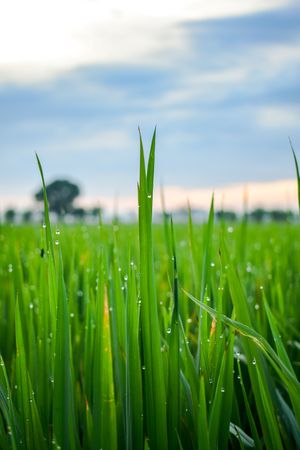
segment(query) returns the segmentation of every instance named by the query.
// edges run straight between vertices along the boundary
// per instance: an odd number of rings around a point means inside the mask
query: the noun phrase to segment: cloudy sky
[[[65,176],[82,186],[82,203],[89,204],[98,201],[109,207],[116,196],[125,208],[135,204],[138,169],[138,125],[142,131],[146,149],[157,124],[157,154],[156,177],[157,185],[164,184],[169,206],[178,205],[190,197],[196,206],[206,206],[213,190],[230,206],[240,206],[243,192],[246,185],[251,203],[288,207],[296,205],[294,170],[288,139],[289,135],[300,157],[300,7],[298,0],[218,0],[154,1],[115,0],[105,3],[99,0],[9,1],[1,4],[0,25],[0,210],[11,204],[26,206],[40,183],[34,152],[38,151],[48,181]]]

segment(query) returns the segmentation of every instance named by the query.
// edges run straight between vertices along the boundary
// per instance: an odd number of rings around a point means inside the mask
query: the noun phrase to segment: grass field
[[[193,225],[192,214],[187,225],[174,225],[166,213],[163,225],[151,225],[155,146],[153,140],[147,166],[142,149],[138,190],[139,202],[139,223],[135,225],[119,224],[92,226],[82,225],[51,227],[45,198],[45,222],[43,226],[0,226],[0,344],[1,349],[0,376],[0,449],[98,449],[149,449],[156,450],[250,448],[279,450],[300,448],[300,307],[300,224],[251,224],[244,220],[238,224],[214,223],[213,201],[207,224]]]

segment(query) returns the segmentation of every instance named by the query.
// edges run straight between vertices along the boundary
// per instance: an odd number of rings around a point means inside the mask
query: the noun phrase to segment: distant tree
[[[101,218],[102,212],[102,208],[100,207],[95,207],[91,209],[91,214],[94,218],[99,219],[100,216]]]
[[[270,219],[273,221],[282,222],[286,221],[291,220],[293,216],[291,211],[274,210],[270,210],[269,213]]]
[[[33,214],[32,211],[28,210],[27,210],[23,212],[22,217],[22,221],[26,223],[31,222]]]
[[[76,219],[80,220],[80,221],[84,219],[86,214],[86,210],[83,208],[74,208],[72,212],[73,215]]]
[[[237,216],[235,212],[234,211],[226,210],[220,210],[216,212],[216,216],[218,220],[223,220],[227,222],[233,222],[237,220]]]
[[[5,222],[10,223],[14,223],[16,215],[16,213],[14,209],[11,208],[5,211]]]
[[[267,211],[261,208],[257,208],[251,212],[249,216],[250,218],[251,219],[256,222],[261,222],[266,218],[267,212]]]
[[[53,182],[46,186],[46,190],[49,206],[50,211],[56,212],[59,215],[66,213],[72,212],[74,208],[73,207],[73,202],[75,198],[79,196],[80,190],[77,185],[72,183],[67,180],[57,180]],[[35,195],[35,199],[38,201],[43,201],[43,191],[41,188]]]

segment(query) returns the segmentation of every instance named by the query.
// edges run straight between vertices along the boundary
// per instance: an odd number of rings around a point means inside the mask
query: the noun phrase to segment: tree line
[[[74,201],[80,194],[80,190],[79,186],[65,179],[61,180],[56,180],[46,186],[46,190],[48,201],[50,211],[56,214],[59,221],[63,220],[66,215],[73,217],[74,221],[83,221],[88,217],[93,217],[96,221],[103,210],[99,206],[89,209],[74,206]],[[271,221],[280,222],[293,221],[295,217],[292,211],[286,211],[278,209],[268,210],[261,208],[257,208],[246,214],[249,221],[256,222],[266,222]],[[216,218],[221,221],[232,222],[238,221],[240,217],[235,211],[223,210],[216,211]],[[8,208],[4,214],[4,221],[7,223],[16,223],[17,213],[14,208]],[[34,211],[30,210],[26,210],[20,215],[21,222],[26,223],[32,222],[34,218]],[[34,195],[34,199],[39,203],[43,203],[43,191],[41,187]]]

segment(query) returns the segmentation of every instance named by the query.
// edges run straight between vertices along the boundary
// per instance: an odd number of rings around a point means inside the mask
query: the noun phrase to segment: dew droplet
[[[260,307],[259,304],[256,303],[254,306],[255,310],[259,310]]]
[[[166,330],[167,334],[170,334],[171,332],[171,328],[169,328]]]
[[[223,387],[221,387],[221,393],[224,393],[225,392],[225,388]]]
[[[254,365],[256,365],[256,360],[257,359],[253,358],[252,363]]]
[[[60,235],[60,230],[58,228],[55,233],[56,235]]]

